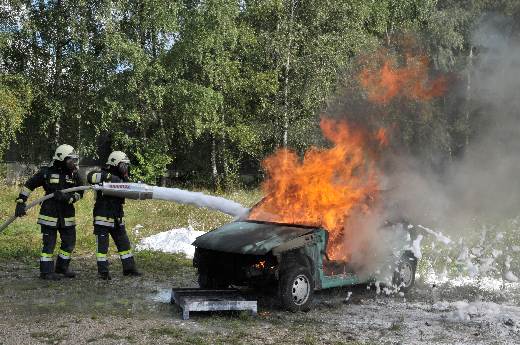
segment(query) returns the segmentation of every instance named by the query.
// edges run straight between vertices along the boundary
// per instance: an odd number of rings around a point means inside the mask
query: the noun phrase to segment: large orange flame
[[[367,208],[371,199],[375,197],[378,190],[378,182],[376,170],[367,145],[368,140],[363,131],[353,129],[345,122],[322,118],[320,125],[325,137],[333,143],[332,148],[309,148],[301,162],[296,153],[287,149],[281,149],[263,161],[263,166],[269,178],[261,185],[266,196],[262,202],[252,209],[248,219],[255,220],[316,226],[321,226],[329,230],[328,255],[334,260],[348,260],[349,255],[343,245],[344,224],[352,211]],[[386,142],[385,133],[381,129],[374,141]]]
[[[374,70],[367,68],[363,69],[359,77],[360,82],[366,91],[370,101],[385,104],[389,102],[395,97],[400,95],[415,100],[424,101],[428,101],[435,97],[438,97],[444,94],[447,88],[447,79],[444,75],[430,81],[428,74],[429,61],[427,57],[407,55],[405,67],[397,67],[395,61],[387,58],[380,69]]]

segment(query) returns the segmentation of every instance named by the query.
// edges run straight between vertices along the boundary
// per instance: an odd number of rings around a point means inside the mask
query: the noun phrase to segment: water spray
[[[193,192],[181,189],[152,186],[141,183],[105,183],[102,185],[97,185],[93,187],[96,190],[100,190],[106,195],[125,198],[129,199],[140,200],[150,199],[170,201],[202,207],[219,211],[235,217],[239,217],[245,214],[249,209],[244,207],[240,204],[222,197],[211,196],[200,192]]]

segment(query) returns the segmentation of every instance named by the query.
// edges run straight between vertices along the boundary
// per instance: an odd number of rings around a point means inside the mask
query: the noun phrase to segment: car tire
[[[279,284],[279,289],[282,306],[287,310],[292,312],[303,311],[310,311],[313,302],[314,290],[314,281],[312,276],[307,268],[300,266],[290,266],[283,271],[280,277]]]
[[[394,273],[392,281],[392,285],[398,288],[399,291],[406,292],[413,288],[415,281],[415,275],[417,263],[417,260],[413,254],[409,253],[404,253],[401,257],[397,265],[396,271]]]

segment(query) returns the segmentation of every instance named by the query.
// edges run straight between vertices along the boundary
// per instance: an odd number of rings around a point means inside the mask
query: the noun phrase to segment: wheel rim
[[[295,305],[302,305],[306,303],[309,297],[310,291],[310,284],[308,278],[303,274],[297,276],[294,280],[292,286],[291,293],[292,291],[292,298]]]
[[[413,278],[413,268],[410,262],[402,262],[400,266],[400,268],[399,273],[402,286],[407,287],[411,285]]]

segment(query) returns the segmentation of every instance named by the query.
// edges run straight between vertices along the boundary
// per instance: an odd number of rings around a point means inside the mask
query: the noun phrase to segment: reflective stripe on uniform
[[[112,218],[100,216],[95,216],[94,219],[97,220],[109,222],[114,222],[114,219]]]
[[[94,219],[94,224],[97,225],[105,226],[110,227],[114,227],[114,219],[112,218],[100,216],[95,216]]]
[[[65,250],[60,249],[58,256],[62,258],[63,259],[70,259],[71,257],[71,253],[69,252],[63,251]]]
[[[26,197],[29,197],[32,192],[33,191],[28,188],[24,186],[24,188],[23,186],[20,192],[20,194]]]
[[[96,253],[97,262],[98,261],[107,261],[107,254],[103,253]]]
[[[99,221],[95,221],[94,223],[95,225],[99,225],[109,227],[114,227],[114,223],[112,222]]]
[[[44,262],[53,261],[53,254],[51,253],[46,253],[42,252],[41,254],[40,261]]]
[[[126,259],[132,257],[133,257],[132,251],[130,250],[126,250],[128,251],[122,251],[117,254],[119,254],[121,259]]]
[[[76,225],[75,218],[76,217],[71,217],[67,218],[64,218],[64,225],[67,226],[74,226]]]
[[[43,220],[38,219],[37,224],[44,225],[52,227],[56,227],[57,226],[57,222],[51,222]]]
[[[59,183],[59,179],[51,178],[50,180],[49,178],[49,183],[53,184],[57,184]]]
[[[44,220],[57,222],[58,218],[54,217],[47,216],[40,214],[38,217],[38,219],[40,219]]]
[[[38,217],[37,225],[38,224],[45,225],[53,227],[56,227],[57,225],[58,218],[46,216],[40,214]]]

